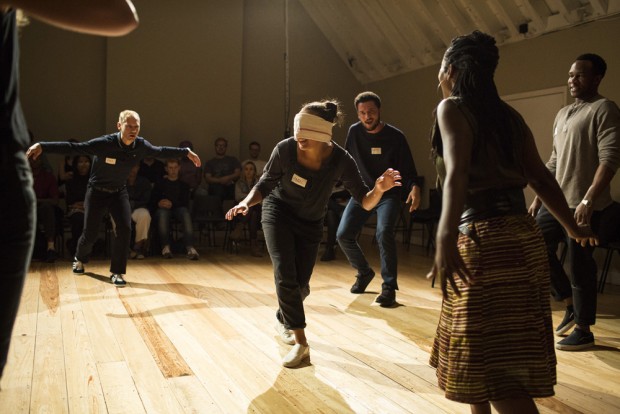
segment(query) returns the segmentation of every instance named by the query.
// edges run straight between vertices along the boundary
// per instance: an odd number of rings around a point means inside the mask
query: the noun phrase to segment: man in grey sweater
[[[552,155],[546,166],[554,175],[560,185],[578,224],[591,227],[603,245],[617,235],[620,221],[620,205],[611,198],[610,183],[620,164],[620,110],[615,103],[598,94],[598,87],[605,74],[607,64],[600,56],[593,54],[579,55],[570,68],[568,82],[570,93],[575,101],[559,111],[554,122]],[[597,267],[592,255],[593,247],[583,247],[568,238],[557,221],[536,197],[529,210],[541,228],[547,245],[551,269],[551,285],[554,298],[565,302],[567,306],[564,318],[555,331],[556,335],[563,336],[576,324],[574,331],[556,344],[556,349],[570,351],[585,349],[594,346],[594,337],[590,329],[596,320],[597,282]],[[556,254],[559,241],[566,243],[569,272],[567,276]]]

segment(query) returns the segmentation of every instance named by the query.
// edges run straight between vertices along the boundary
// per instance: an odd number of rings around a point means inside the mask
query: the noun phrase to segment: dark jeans
[[[0,378],[6,363],[12,332],[20,301],[23,285],[32,253],[34,240],[36,199],[33,189],[32,175],[29,164],[23,152],[12,153],[7,151],[4,147],[0,147],[0,215],[2,222],[0,229],[0,255],[2,287],[0,289]]]
[[[155,214],[155,220],[157,223],[161,246],[163,247],[170,244],[170,228],[171,218],[173,217],[183,225],[183,241],[186,248],[193,246],[193,233],[192,220],[188,208],[184,207],[179,207],[177,208],[168,209],[162,208],[158,208]]]
[[[543,206],[537,215],[536,220],[542,231],[546,243],[551,273],[551,291],[555,300],[560,301],[572,297],[576,324],[588,326],[595,324],[597,304],[597,267],[593,255],[594,248],[590,246],[582,247],[572,239],[568,238],[564,229],[551,213]],[[617,202],[603,210],[594,212],[591,219],[591,226],[594,232],[599,238],[599,243],[603,245],[618,237],[620,218],[620,206]],[[557,256],[557,249],[560,242],[567,243],[568,276]]]
[[[69,220],[71,229],[71,239],[67,242],[67,246],[71,255],[73,256],[75,255],[78,241],[83,231],[84,227],[85,216],[83,212],[74,212],[69,216]]]
[[[260,226],[262,209],[262,204],[258,204],[251,207],[246,215],[239,215],[234,218],[238,221],[236,222],[247,224],[249,232],[249,236],[250,240],[257,240],[258,234],[258,230]]]
[[[54,240],[56,236],[57,231],[56,224],[57,223],[56,210],[57,206],[50,201],[44,200],[46,201],[37,201],[36,208],[36,215],[37,227],[42,228],[47,240]]]
[[[377,216],[376,237],[379,248],[381,264],[381,273],[383,280],[382,289],[398,289],[397,278],[397,255],[395,235],[395,228],[402,204],[398,198],[387,198],[383,197],[372,211],[365,210],[362,205],[353,199],[349,200],[340,222],[337,233],[337,237],[340,247],[347,257],[350,263],[360,274],[365,275],[372,271],[357,241],[358,236],[368,218],[376,212]]]
[[[326,216],[327,234],[326,249],[332,249],[335,247],[337,235],[337,230],[342,216],[345,208],[345,206],[340,204],[337,200],[330,198],[328,202],[328,206]]]
[[[306,327],[306,323],[303,302],[310,292],[309,282],[315,264],[323,229],[323,220],[316,222],[307,222],[298,218],[291,213],[269,203],[263,205],[262,226],[267,248],[272,261],[279,308],[276,314],[277,319],[289,329],[302,329]]]
[[[76,257],[80,261],[87,263],[94,245],[98,238],[99,229],[108,210],[115,224],[115,234],[112,240],[112,248],[110,272],[114,274],[126,274],[127,252],[129,248],[131,232],[131,210],[127,190],[124,188],[117,192],[111,193],[95,190],[89,187],[87,191],[84,205],[85,211],[84,229],[77,246]]]

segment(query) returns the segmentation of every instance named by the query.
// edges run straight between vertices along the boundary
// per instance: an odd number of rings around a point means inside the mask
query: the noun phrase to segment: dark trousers
[[[33,183],[31,170],[23,152],[8,152],[5,147],[0,147],[0,215],[2,222],[0,229],[0,255],[2,287],[0,289],[0,378],[6,363],[12,332],[20,301],[24,281],[28,269],[34,241],[36,199],[33,189]]]
[[[87,191],[84,205],[85,211],[84,229],[77,245],[76,258],[87,264],[94,245],[98,238],[100,226],[108,210],[115,224],[115,234],[112,240],[112,247],[110,272],[114,274],[125,274],[131,233],[131,210],[127,190],[124,188],[117,192],[111,193],[95,190],[89,187]]]
[[[56,205],[49,201],[37,201],[36,208],[37,226],[42,228],[47,239],[48,240],[54,240],[56,236],[57,230],[56,226],[57,222],[56,211]]]
[[[326,249],[332,249],[335,247],[338,227],[345,208],[345,206],[339,203],[334,199],[330,198],[328,202],[328,206],[326,216],[327,234]]]
[[[306,327],[306,323],[303,302],[310,292],[309,282],[315,264],[323,229],[323,220],[316,222],[306,222],[285,211],[271,205],[263,205],[262,226],[267,248],[273,264],[276,290],[279,308],[276,314],[277,319],[289,329],[302,329]]]
[[[594,248],[590,246],[582,247],[572,239],[568,237],[564,229],[551,213],[543,206],[537,215],[536,220],[542,231],[546,243],[551,273],[551,291],[555,300],[560,301],[572,297],[576,324],[588,326],[595,324],[597,304],[597,267],[593,255]],[[594,212],[591,219],[591,226],[594,232],[599,238],[599,243],[603,245],[617,237],[620,221],[620,204],[614,203],[603,210]],[[560,242],[567,243],[568,276],[557,256],[557,249]]]
[[[83,232],[84,226],[85,216],[83,212],[78,212],[76,211],[69,216],[69,219],[71,231],[71,239],[67,242],[67,246],[71,255],[75,256],[78,241]]]

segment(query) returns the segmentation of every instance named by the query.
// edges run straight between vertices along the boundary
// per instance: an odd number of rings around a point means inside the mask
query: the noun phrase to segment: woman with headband
[[[370,191],[364,183],[354,160],[345,150],[332,140],[332,127],[343,118],[337,101],[326,101],[306,103],[294,119],[294,137],[286,139],[276,145],[260,179],[245,199],[228,211],[225,217],[231,221],[236,214],[247,214],[250,207],[262,201],[262,226],[273,267],[279,307],[276,313],[276,329],[284,343],[295,346],[283,359],[283,367],[295,367],[309,357],[309,348],[304,331],[306,324],[303,302],[310,292],[309,283],[322,237],[326,207],[335,182],[341,181],[354,198],[369,210],[377,204],[385,191],[401,185],[399,172],[390,168],[376,180],[375,187]]]

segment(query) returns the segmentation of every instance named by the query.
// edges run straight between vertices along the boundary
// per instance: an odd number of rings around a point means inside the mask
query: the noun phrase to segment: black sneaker
[[[333,248],[328,248],[330,247],[326,248],[323,254],[320,259],[320,261],[333,261],[335,258],[335,249]]]
[[[123,287],[126,285],[126,281],[123,279],[123,275],[119,274],[112,274],[110,277],[111,283],[118,287]]]
[[[560,341],[556,343],[556,349],[560,350],[569,351],[576,351],[586,349],[594,346],[594,336],[591,332],[587,332],[577,327],[573,331],[570,335]]]
[[[381,293],[375,300],[375,302],[379,304],[382,307],[391,307],[395,305],[396,304],[395,295],[395,290],[391,288],[383,288]]]
[[[83,263],[76,258],[74,258],[72,265],[72,267],[73,273],[78,274],[82,274],[85,272]]]
[[[563,319],[556,329],[555,334],[559,336],[563,336],[575,325],[574,314],[574,310],[567,308]]]
[[[351,293],[358,294],[364,293],[366,288],[375,276],[375,272],[371,270],[369,274],[365,275],[360,274],[356,275],[356,282],[352,285],[351,290],[350,288]]]

